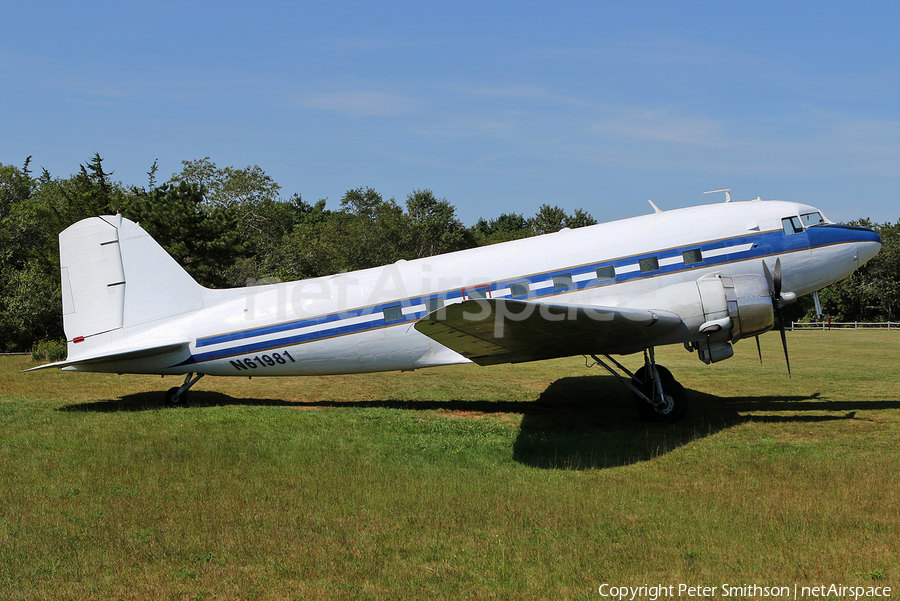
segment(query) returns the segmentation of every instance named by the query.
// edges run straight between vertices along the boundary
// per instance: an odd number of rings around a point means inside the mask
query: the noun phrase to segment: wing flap
[[[632,308],[556,305],[504,299],[478,299],[447,306],[422,318],[415,325],[416,330],[481,365],[522,362],[583,354],[626,354],[646,348],[655,339],[682,325],[681,319],[673,313]]]

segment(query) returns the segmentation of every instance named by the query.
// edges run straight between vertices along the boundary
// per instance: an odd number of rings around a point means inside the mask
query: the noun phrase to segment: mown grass
[[[193,390],[190,408],[162,408],[162,391],[176,383],[174,378],[44,372],[19,374],[34,363],[24,357],[0,358],[0,598],[23,599],[408,599],[447,598],[524,599],[595,599],[598,585],[757,583],[761,585],[828,584],[900,586],[900,375],[900,332],[797,332],[788,334],[794,378],[788,380],[777,335],[763,336],[764,365],[760,367],[752,341],[739,344],[736,358],[708,368],[680,348],[659,349],[659,357],[691,392],[692,410],[685,422],[674,426],[640,423],[625,388],[579,358],[513,366],[465,366],[401,373],[293,379],[203,379]]]

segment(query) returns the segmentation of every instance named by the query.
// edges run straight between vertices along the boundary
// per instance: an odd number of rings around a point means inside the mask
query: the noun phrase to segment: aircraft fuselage
[[[174,374],[190,372],[234,376],[315,375],[413,369],[466,362],[471,360],[415,330],[414,323],[440,307],[478,298],[513,299],[558,305],[618,307],[658,293],[662,305],[668,288],[712,274],[763,276],[763,261],[781,260],[784,290],[801,295],[813,292],[849,274],[878,251],[881,239],[873,231],[826,223],[817,208],[799,203],[779,201],[728,202],[668,211],[484,247],[309,280],[225,290],[199,289],[199,301],[188,303],[190,309],[157,323],[126,325],[114,338],[171,339],[174,332],[190,343],[186,348],[171,354],[67,367],[76,370]],[[673,309],[686,325],[658,341],[659,345],[697,340],[704,313]],[[609,352],[635,352],[625,343]],[[643,308],[670,310],[663,306]]]

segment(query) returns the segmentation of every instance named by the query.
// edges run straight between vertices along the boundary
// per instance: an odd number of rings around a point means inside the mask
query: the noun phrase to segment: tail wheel
[[[187,390],[180,395],[177,395],[179,387],[175,386],[166,391],[165,398],[166,404],[170,406],[183,406],[187,404],[188,396]]]
[[[184,382],[181,387],[175,387],[171,388],[167,391],[165,396],[166,404],[170,406],[182,406],[187,405],[188,395],[188,390],[205,375],[200,373],[194,377],[194,372],[186,374]]]
[[[685,415],[688,409],[687,394],[683,386],[675,380],[670,371],[665,367],[657,365],[656,370],[659,376],[663,394],[664,404],[657,406],[652,405],[639,396],[634,395],[637,411],[642,420],[650,422],[660,422],[673,423],[681,420]],[[638,389],[649,398],[654,398],[655,384],[649,377],[647,366],[643,366],[635,372],[633,382]]]

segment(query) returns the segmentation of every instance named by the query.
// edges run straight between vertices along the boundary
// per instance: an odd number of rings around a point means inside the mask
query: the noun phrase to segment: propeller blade
[[[786,340],[785,325],[783,311],[779,303],[777,309],[779,322],[779,326],[781,337],[789,378],[792,378],[789,359],[787,344]]]
[[[773,295],[773,299],[780,302],[781,293],[782,285],[782,270],[781,266],[780,257],[776,259],[774,274],[774,287],[772,290]]]
[[[782,270],[780,258],[776,258],[774,270],[774,275],[769,269],[765,261],[763,261],[763,271],[771,293],[773,306],[777,314],[782,343],[789,376],[792,378],[786,339],[784,315],[783,314],[781,294],[782,284]],[[759,350],[759,340],[757,336],[757,344],[761,359],[761,350]]]
[[[762,358],[760,340],[758,334],[755,338],[759,356],[760,362],[762,365]]]
[[[768,288],[771,294],[774,290],[774,284],[773,277],[765,261],[762,261],[762,265],[765,278],[767,282]]]

